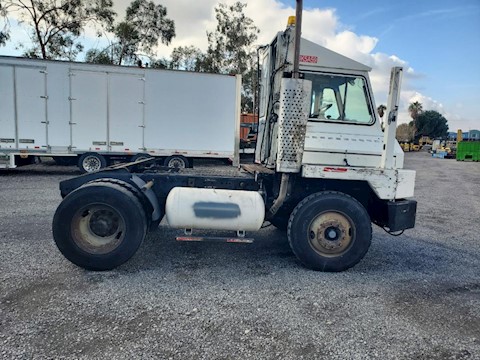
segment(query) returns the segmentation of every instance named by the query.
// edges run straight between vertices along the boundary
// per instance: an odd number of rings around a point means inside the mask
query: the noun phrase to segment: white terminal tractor
[[[183,241],[222,240],[230,242],[252,242],[245,232],[256,231],[269,223],[285,231],[292,250],[302,264],[311,269],[325,271],[342,271],[355,265],[364,257],[371,243],[373,222],[394,236],[415,225],[416,201],[411,199],[414,194],[415,172],[403,169],[404,155],[395,137],[402,68],[392,69],[385,127],[383,131],[378,115],[369,78],[369,67],[300,37],[293,19],[285,31],[279,32],[271,43],[259,49],[259,127],[254,162],[223,172],[202,172],[190,169],[175,171],[163,168],[150,158],[64,181],[59,185],[64,199],[58,208],[53,223],[53,234],[59,249],[70,261],[84,268],[95,270],[111,269],[128,260],[136,251],[148,230],[156,228],[165,214],[168,226],[185,230],[186,234],[176,238]],[[234,233],[224,237],[208,236],[208,229]],[[196,236],[206,229],[207,235]]]

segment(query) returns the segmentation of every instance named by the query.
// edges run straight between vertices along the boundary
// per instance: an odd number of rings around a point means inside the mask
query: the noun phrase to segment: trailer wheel
[[[290,218],[287,232],[290,245],[295,255],[305,266],[314,270],[327,271],[343,271],[357,264],[365,255],[370,245],[372,233],[370,218],[364,206],[351,196],[337,192],[320,192],[308,196],[297,205]]]
[[[179,155],[173,155],[168,157],[167,157],[164,162],[164,166],[170,167],[173,168],[188,168],[189,166],[189,160],[183,156]]]
[[[90,183],[82,186],[68,195],[57,208],[53,221],[53,236],[56,244],[61,253],[71,262],[88,270],[110,270],[124,263],[134,255],[145,237],[147,230],[147,219],[142,205],[134,194],[120,185],[109,183]]]
[[[106,167],[107,163],[106,158],[101,155],[97,153],[84,153],[80,158],[78,162],[78,166],[83,173],[91,173],[96,172],[105,167]]]
[[[141,160],[148,159],[152,158],[152,156],[148,154],[143,153],[139,153],[131,157],[130,162],[134,162],[138,160]]]

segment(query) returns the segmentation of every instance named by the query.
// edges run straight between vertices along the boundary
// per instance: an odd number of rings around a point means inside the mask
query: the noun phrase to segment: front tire
[[[314,193],[301,201],[296,207],[290,217],[287,232],[290,245],[297,258],[308,268],[321,271],[343,271],[355,265],[364,257],[370,246],[372,233],[370,217],[363,205],[351,196],[338,192],[327,192]]]
[[[56,244],[61,253],[71,262],[88,270],[110,270],[124,263],[134,255],[145,237],[147,230],[147,219],[143,208],[140,202],[132,192],[119,185],[110,183],[91,183],[82,186],[68,195],[57,208],[53,221],[53,236]]]

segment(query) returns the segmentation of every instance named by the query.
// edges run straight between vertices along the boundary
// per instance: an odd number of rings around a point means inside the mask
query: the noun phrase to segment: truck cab
[[[301,39],[300,52],[300,77],[311,82],[311,90],[306,101],[308,105],[308,119],[305,135],[305,142],[302,159],[302,165],[327,165],[373,167],[380,167],[384,135],[377,112],[369,77],[371,68],[305,39]],[[256,161],[274,168],[276,151],[268,146],[268,133],[275,125],[275,118],[279,113],[278,104],[281,88],[281,79],[286,76],[291,76],[293,60],[292,36],[293,26],[284,32],[280,32],[269,46],[262,48],[259,55],[261,63],[259,109],[260,127]],[[394,154],[395,168],[403,168],[404,154],[399,144],[395,141]]]

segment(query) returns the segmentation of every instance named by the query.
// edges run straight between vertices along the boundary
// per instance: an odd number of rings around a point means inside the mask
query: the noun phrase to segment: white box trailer
[[[159,157],[166,165],[182,167],[192,165],[192,158],[223,158],[238,163],[241,78],[236,76],[143,68],[30,59],[0,56],[0,153],[10,159],[3,167],[15,167],[15,160],[28,159],[38,156],[51,156],[59,162],[77,162],[83,171],[94,171],[116,160],[129,160],[148,156]]]

